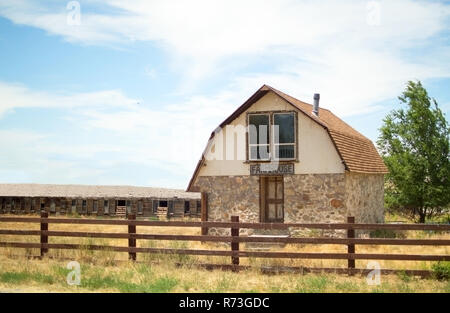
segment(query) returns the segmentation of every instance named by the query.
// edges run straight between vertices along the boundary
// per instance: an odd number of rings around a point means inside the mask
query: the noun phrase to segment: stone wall
[[[195,186],[200,190],[208,194],[208,221],[230,221],[232,215],[238,215],[241,221],[252,222],[260,222],[259,211],[260,211],[259,196],[259,177],[255,176],[202,176],[197,178]],[[208,233],[213,234],[229,235],[230,231],[226,229],[220,229],[210,228]]]
[[[345,174],[306,174],[300,175],[284,176],[284,197],[285,223],[335,223],[344,222],[346,218],[345,197]],[[334,231],[291,228],[289,233],[294,236],[335,236],[342,233],[342,231]]]
[[[356,222],[373,223],[380,223],[384,221],[383,198],[384,194],[383,185],[383,175],[377,175],[345,173],[339,174],[318,174],[284,175],[284,222],[289,223],[339,223],[346,222],[346,218],[351,215],[355,216]],[[259,176],[199,176],[197,180],[195,186],[208,194],[208,221],[230,221],[231,215],[238,215],[241,221],[250,222],[260,222]],[[223,229],[210,229],[210,234],[229,234],[229,230]],[[323,235],[335,235],[340,231],[319,231]],[[243,230],[244,234],[252,231]],[[299,232],[291,230],[291,234]],[[302,234],[306,231],[302,230]]]
[[[346,198],[345,205],[347,209],[347,215],[351,216],[355,216],[355,221],[358,223],[384,223],[384,178],[383,174],[371,174],[347,173],[345,185],[346,191]]]
[[[284,177],[284,199],[285,223],[297,223],[301,222],[312,223],[325,223],[343,222],[345,219],[345,174],[307,174],[303,175],[290,175]]]

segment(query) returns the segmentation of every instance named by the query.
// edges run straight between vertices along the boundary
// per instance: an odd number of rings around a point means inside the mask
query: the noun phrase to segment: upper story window
[[[295,159],[296,157],[295,148],[296,144],[295,127],[295,118],[294,113],[273,113],[273,125],[275,126],[273,129],[274,134],[273,138],[274,150],[276,159]],[[278,134],[276,133],[278,130]]]
[[[270,160],[270,140],[269,136],[270,116],[269,114],[249,114],[249,122],[248,120],[249,129],[248,133],[249,137],[249,160]]]
[[[288,160],[296,160],[296,154],[296,112],[271,112],[267,113],[248,113],[248,157],[250,161]]]

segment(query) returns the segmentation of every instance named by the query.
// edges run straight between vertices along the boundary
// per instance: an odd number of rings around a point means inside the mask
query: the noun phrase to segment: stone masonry
[[[284,222],[289,223],[332,223],[345,222],[347,216],[354,215],[357,223],[378,223],[383,222],[384,209],[383,188],[383,175],[375,174],[354,174],[349,172],[340,174],[318,174],[284,175]],[[238,215],[241,221],[250,222],[260,222],[259,176],[202,176],[197,178],[196,187],[208,194],[208,221],[230,221],[231,216]],[[228,234],[230,230],[222,229],[210,229],[210,234]]]

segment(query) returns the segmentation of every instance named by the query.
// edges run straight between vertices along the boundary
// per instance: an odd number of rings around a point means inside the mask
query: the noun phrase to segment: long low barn
[[[25,184],[0,184],[0,213],[37,213],[44,210],[52,214],[62,215],[67,214],[97,215],[124,216],[128,213],[134,213],[138,216],[165,216],[169,217],[200,216],[201,211],[200,204],[200,193],[182,191],[184,190],[146,187],[124,186],[73,185]]]

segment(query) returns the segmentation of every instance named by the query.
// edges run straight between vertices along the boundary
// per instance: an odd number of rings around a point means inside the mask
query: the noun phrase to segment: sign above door
[[[271,163],[250,164],[250,175],[290,175],[295,173],[294,163],[282,163],[284,164],[275,163],[271,162]]]

